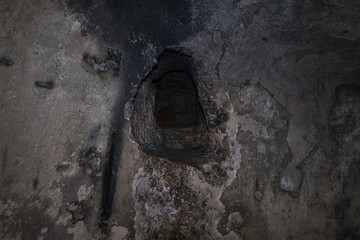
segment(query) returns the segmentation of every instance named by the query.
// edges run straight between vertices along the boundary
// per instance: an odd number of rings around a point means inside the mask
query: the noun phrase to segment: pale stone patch
[[[86,200],[89,196],[91,193],[93,189],[93,185],[89,187],[88,187],[85,185],[81,185],[79,188],[77,193],[78,199],[79,202],[83,200]]]
[[[93,238],[84,225],[83,221],[78,221],[73,228],[68,228],[67,233],[71,234],[75,234],[73,236],[73,240],[86,240],[93,239]]]
[[[127,233],[128,235],[128,229],[124,227],[120,226],[114,226],[111,228],[111,232],[110,239],[113,240],[125,240],[126,238]]]

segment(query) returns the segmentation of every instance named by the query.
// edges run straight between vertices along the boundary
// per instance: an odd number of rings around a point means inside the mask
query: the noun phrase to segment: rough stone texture
[[[104,0],[23,0],[15,1],[3,0],[0,6],[0,209],[0,239],[196,239],[295,240],[310,239],[339,240],[360,239],[360,14],[360,3],[356,0],[343,1],[214,0],[191,1],[145,0],[126,1]],[[203,112],[207,155],[190,162],[182,157],[175,158],[145,150],[163,147],[162,142],[157,142],[154,103],[156,94],[148,79],[161,66],[160,57],[168,50],[192,57],[196,93]],[[183,141],[191,151],[192,134]],[[183,132],[173,138],[180,140]]]

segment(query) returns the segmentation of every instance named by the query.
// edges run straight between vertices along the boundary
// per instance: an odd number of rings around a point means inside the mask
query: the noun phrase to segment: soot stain
[[[33,189],[36,190],[37,188],[39,183],[38,178],[37,176],[33,181]]]
[[[189,37],[193,32],[192,27],[191,10],[191,1],[186,0],[184,1],[177,0],[173,1],[161,0],[148,1],[144,0],[127,1],[125,0],[106,0],[100,4],[96,4],[94,1],[82,0],[68,0],[66,3],[67,7],[73,14],[77,14],[82,25],[82,35],[85,36],[91,35],[103,42],[105,46],[120,48],[124,57],[123,64],[125,66],[117,67],[127,76],[123,86],[125,94],[118,98],[116,105],[119,106],[113,116],[113,122],[109,136],[107,155],[107,159],[103,173],[103,179],[101,221],[100,226],[106,228],[106,222],[111,215],[113,201],[116,185],[118,168],[121,160],[121,154],[123,142],[122,135],[122,130],[124,126],[123,113],[125,102],[132,97],[131,95],[132,84],[138,84],[141,80],[150,61],[144,56],[144,52],[151,59],[165,48],[171,45],[175,45]],[[116,67],[113,63],[105,61],[103,64],[92,57],[85,55],[83,59],[95,69],[99,71]],[[148,51],[152,47],[154,51]],[[115,73],[118,70],[113,69]]]

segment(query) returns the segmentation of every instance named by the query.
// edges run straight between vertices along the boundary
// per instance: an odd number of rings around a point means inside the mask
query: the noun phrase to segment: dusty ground
[[[15,1],[3,0],[0,6],[0,200],[0,239],[179,239],[310,240],[360,240],[360,57],[360,4],[357,0],[341,1],[280,1],[274,0],[184,1],[146,0],[126,1],[23,0]],[[197,162],[191,158],[181,160],[163,157],[158,150],[163,145],[161,131],[153,121],[151,108],[154,103],[149,77],[157,71],[162,54],[166,50],[191,56],[196,70],[193,76],[206,125],[207,144],[201,145],[207,155]],[[191,136],[178,143],[180,148],[191,149]],[[143,135],[136,133],[140,128],[150,132]],[[154,145],[154,151],[146,151]]]

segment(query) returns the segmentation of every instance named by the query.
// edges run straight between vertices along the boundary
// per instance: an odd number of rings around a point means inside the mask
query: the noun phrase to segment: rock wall
[[[138,0],[132,1],[116,0],[24,0],[12,1],[4,0],[0,5],[0,190],[0,239],[184,239],[299,240],[303,239],[350,240],[360,239],[360,19],[360,3],[356,0],[343,1],[331,0],[322,1],[308,0],[281,1],[275,0],[211,0],[193,1]]]

